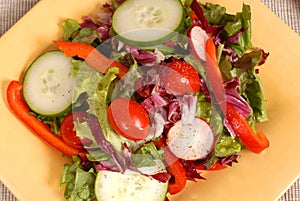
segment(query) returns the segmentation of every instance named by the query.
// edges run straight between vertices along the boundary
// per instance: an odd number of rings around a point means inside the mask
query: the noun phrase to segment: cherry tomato
[[[171,69],[166,69],[166,73],[162,73],[163,75],[161,78],[162,84],[165,88],[174,93],[177,95],[180,95],[191,92],[194,93],[198,92],[200,89],[200,79],[198,74],[194,67],[187,63],[178,59],[173,58],[173,61],[165,65]]]
[[[78,149],[82,149],[83,147],[82,140],[77,135],[76,137],[76,132],[74,128],[74,120],[76,120],[76,119],[81,122],[86,115],[87,117],[87,113],[85,112],[75,112],[68,114],[63,120],[60,129],[61,135],[64,142],[69,145],[73,147]]]
[[[124,137],[131,140],[138,140],[145,139],[149,133],[150,125],[150,121],[147,113],[145,109],[141,105],[134,101],[130,99],[124,98],[117,98],[112,102],[108,108],[108,118],[109,122],[114,130]]]

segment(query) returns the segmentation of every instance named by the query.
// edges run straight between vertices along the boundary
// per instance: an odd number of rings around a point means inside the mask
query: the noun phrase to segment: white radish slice
[[[215,141],[214,133],[209,124],[204,120],[200,118],[194,118],[193,124],[182,124],[181,120],[175,123],[175,125],[170,129],[168,133],[166,142],[173,154],[179,158],[186,160],[194,160],[201,159],[205,157],[212,151]]]
[[[190,44],[195,55],[200,59],[205,62],[206,61],[206,57],[205,50],[206,42],[209,37],[205,30],[204,30],[199,26],[192,26],[189,31],[188,33]]]

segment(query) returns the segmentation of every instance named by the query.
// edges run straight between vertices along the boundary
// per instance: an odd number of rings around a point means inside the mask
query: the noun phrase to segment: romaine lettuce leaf
[[[164,151],[162,150],[158,150],[154,144],[155,143],[151,142],[145,144],[134,153],[131,156],[131,158],[134,164],[135,164],[137,168],[144,167],[155,166],[156,164],[155,160],[163,160],[163,155]]]
[[[70,41],[72,38],[73,33],[79,30],[80,29],[80,25],[79,24],[76,20],[72,19],[67,19],[63,24],[62,22],[63,35],[63,39],[66,41]]]
[[[242,147],[240,143],[234,138],[228,135],[222,134],[219,138],[215,146],[214,153],[215,156],[218,157],[225,157],[237,154],[240,152]]]
[[[60,183],[60,187],[62,187],[62,185],[66,184],[65,193],[64,191],[64,196],[66,200],[79,201],[90,201],[94,199],[95,199],[94,187],[95,177],[96,179],[96,174],[93,168],[91,168],[88,170],[84,170],[82,166],[80,164],[81,162],[79,158],[74,156],[73,159],[74,163],[72,164],[65,164],[64,167],[62,174]]]

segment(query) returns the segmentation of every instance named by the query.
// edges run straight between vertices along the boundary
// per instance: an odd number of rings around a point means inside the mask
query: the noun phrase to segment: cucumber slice
[[[75,80],[74,76],[70,76],[71,64],[71,58],[65,56],[63,52],[57,50],[53,50],[45,53],[38,57],[30,66],[27,70],[24,77],[23,84],[23,92],[24,98],[26,102],[33,111],[39,114],[46,116],[57,116],[63,114],[71,109],[72,97],[72,91],[74,86]]]
[[[168,183],[164,183],[149,177],[139,174],[139,173],[128,170],[123,174],[118,172],[113,172],[104,170],[98,172],[95,183],[95,191],[96,197],[98,201],[127,201],[132,200],[155,201],[163,201],[165,200],[168,187]]]
[[[183,27],[184,21],[184,10],[180,0],[127,0],[118,7],[115,12],[112,18],[112,27],[114,32],[119,35],[119,37],[129,44],[141,46],[150,46],[159,44],[171,38],[178,31]]]

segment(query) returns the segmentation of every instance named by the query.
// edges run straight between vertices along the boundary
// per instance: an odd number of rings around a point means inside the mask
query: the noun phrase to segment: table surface
[[[40,0],[0,0],[0,37],[31,8]],[[289,26],[300,36],[300,0],[260,0],[270,9],[282,20]],[[300,177],[283,195],[278,201],[300,201]],[[0,182],[0,201],[17,201],[16,197]]]

